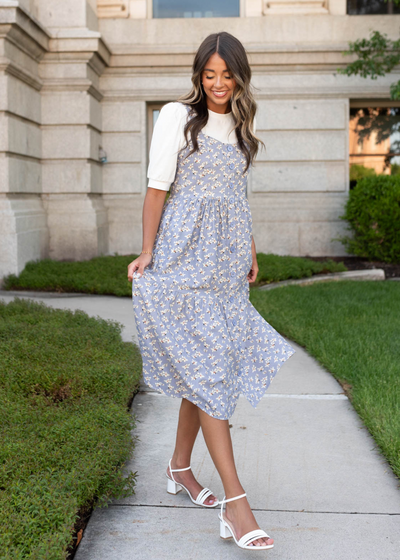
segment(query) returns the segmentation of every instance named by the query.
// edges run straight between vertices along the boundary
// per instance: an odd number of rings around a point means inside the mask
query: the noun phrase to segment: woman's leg
[[[200,428],[199,411],[198,407],[186,399],[182,399],[179,415],[175,449],[172,458],[171,463],[172,469],[184,468],[190,465],[192,450]],[[196,480],[191,470],[173,473],[175,480],[182,483],[190,492],[194,499],[199,493],[203,488]],[[212,495],[203,502],[207,505],[212,505],[218,499]],[[167,472],[170,477],[169,466]]]
[[[219,420],[210,416],[205,412],[199,409],[199,417],[202,430],[207,446],[213,461],[222,481],[227,499],[244,493],[245,492],[239,480],[236,469],[234,459],[232,443],[228,420]],[[237,539],[238,539],[248,532],[259,528],[246,497],[240,499],[226,504],[226,511],[225,515],[234,527]],[[264,538],[255,540],[253,545],[273,544],[273,539]]]

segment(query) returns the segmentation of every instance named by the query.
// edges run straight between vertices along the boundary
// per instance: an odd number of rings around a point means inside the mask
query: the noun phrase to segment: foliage
[[[19,276],[11,275],[3,280],[5,290],[16,289],[23,289],[43,291],[62,292],[76,292],[94,294],[112,294],[118,296],[131,296],[132,285],[127,278],[127,266],[137,255],[119,256],[105,256],[97,257],[87,261],[69,262],[46,259],[39,261],[33,261],[27,264]]]
[[[400,263],[400,175],[377,175],[370,177],[366,177],[359,181],[354,189],[350,191],[344,214],[341,218],[349,222],[349,230],[352,231],[353,236],[345,236],[339,239],[347,248],[350,253],[372,260],[393,263]]]
[[[400,63],[400,39],[393,41],[388,38],[387,34],[376,31],[371,31],[369,39],[367,38],[359,39],[354,42],[349,42],[349,49],[343,52],[344,56],[354,55],[358,58],[349,64],[344,68],[339,68],[338,73],[344,74],[349,76],[354,75],[359,75],[364,78],[376,79],[389,73]],[[400,81],[391,85],[390,91],[392,100],[400,100]]]
[[[314,284],[310,286],[289,286],[267,291],[251,290],[250,299],[261,315],[281,333],[304,347],[310,353],[338,379],[349,384],[349,396],[354,407],[380,447],[396,474],[400,478],[400,346],[397,339],[400,328],[400,283],[394,282],[345,281]]]
[[[71,262],[53,261],[49,259],[28,263],[19,276],[11,275],[4,279],[4,289],[9,290],[30,290],[64,292],[77,292],[95,294],[108,294],[131,297],[132,284],[127,280],[127,266],[137,256],[128,254],[128,256],[98,257],[89,261]],[[293,278],[309,277],[313,274],[348,270],[342,263],[336,263],[331,260],[324,262],[316,262],[304,258],[258,253],[257,257],[260,270],[256,283],[273,282]]]
[[[350,181],[358,181],[365,177],[374,176],[376,176],[376,173],[374,169],[365,167],[364,165],[356,164],[351,164],[350,169]]]
[[[134,422],[127,408],[128,401],[138,386],[141,370],[140,354],[137,347],[121,341],[119,324],[88,317],[85,313],[55,310],[29,300],[17,300],[7,305],[0,303],[0,437],[0,542],[1,558],[5,560],[60,560],[65,559],[79,508],[97,501],[97,505],[105,505],[110,496],[120,497],[133,494],[135,474],[131,472],[125,479],[121,469],[134,447],[130,433]]]
[[[300,257],[284,256],[280,256],[273,254],[268,254],[258,253],[257,257],[259,268],[259,273],[255,285],[280,281],[288,279],[299,279],[322,273],[339,272],[348,270],[343,263],[337,263],[330,259],[326,261],[314,261],[310,259]]]
[[[395,163],[391,165],[391,175],[400,175],[400,165]]]

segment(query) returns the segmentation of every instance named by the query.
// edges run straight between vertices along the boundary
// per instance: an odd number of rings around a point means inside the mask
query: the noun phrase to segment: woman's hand
[[[128,265],[128,280],[131,281],[133,280],[133,274],[136,272],[140,274],[140,278],[143,274],[144,270],[150,263],[153,255],[147,254],[142,254]]]
[[[258,274],[259,269],[257,261],[257,257],[255,245],[254,238],[252,238],[252,266],[247,276],[249,283],[255,282]]]

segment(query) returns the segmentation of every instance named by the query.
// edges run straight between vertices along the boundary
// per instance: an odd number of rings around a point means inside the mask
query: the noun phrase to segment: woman
[[[242,392],[255,408],[282,364],[294,353],[294,349],[261,317],[249,301],[249,283],[256,280],[258,269],[250,210],[246,195],[246,179],[260,143],[253,131],[256,108],[250,85],[251,72],[243,45],[230,34],[223,32],[208,36],[200,46],[194,60],[191,91],[176,102],[163,106],[154,129],[148,172],[149,182],[143,209],[143,251],[128,267],[128,278],[133,281],[132,294],[145,383],[169,396],[182,398],[178,424],[175,449],[167,470],[169,493],[175,493],[184,488],[194,503],[204,507],[215,507],[220,504],[220,534],[223,539],[233,536],[237,545],[248,550],[273,548],[273,539],[258,527],[236,472],[229,426],[239,396]],[[196,481],[188,465],[200,425],[210,454],[223,483],[226,496],[221,502]],[[170,196],[165,204],[166,191],[170,189]]]

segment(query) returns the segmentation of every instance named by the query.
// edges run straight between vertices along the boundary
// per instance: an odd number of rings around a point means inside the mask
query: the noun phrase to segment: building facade
[[[0,0],[0,276],[20,272],[28,261],[48,257],[56,259],[85,259],[102,254],[128,254],[141,251],[141,215],[147,180],[148,151],[154,119],[160,107],[189,89],[193,56],[201,41],[212,32],[226,30],[241,39],[249,55],[258,106],[257,124],[259,137],[265,142],[266,150],[261,152],[252,171],[247,193],[252,210],[254,237],[258,251],[292,255],[345,256],[345,248],[335,239],[345,231],[345,224],[340,218],[349,190],[349,127],[351,107],[390,106],[389,87],[400,75],[396,73],[374,80],[339,75],[336,70],[350,61],[341,55],[350,42],[369,35],[370,29],[376,29],[396,40],[400,26],[400,12],[378,0],[236,0],[205,1],[185,0]]]

